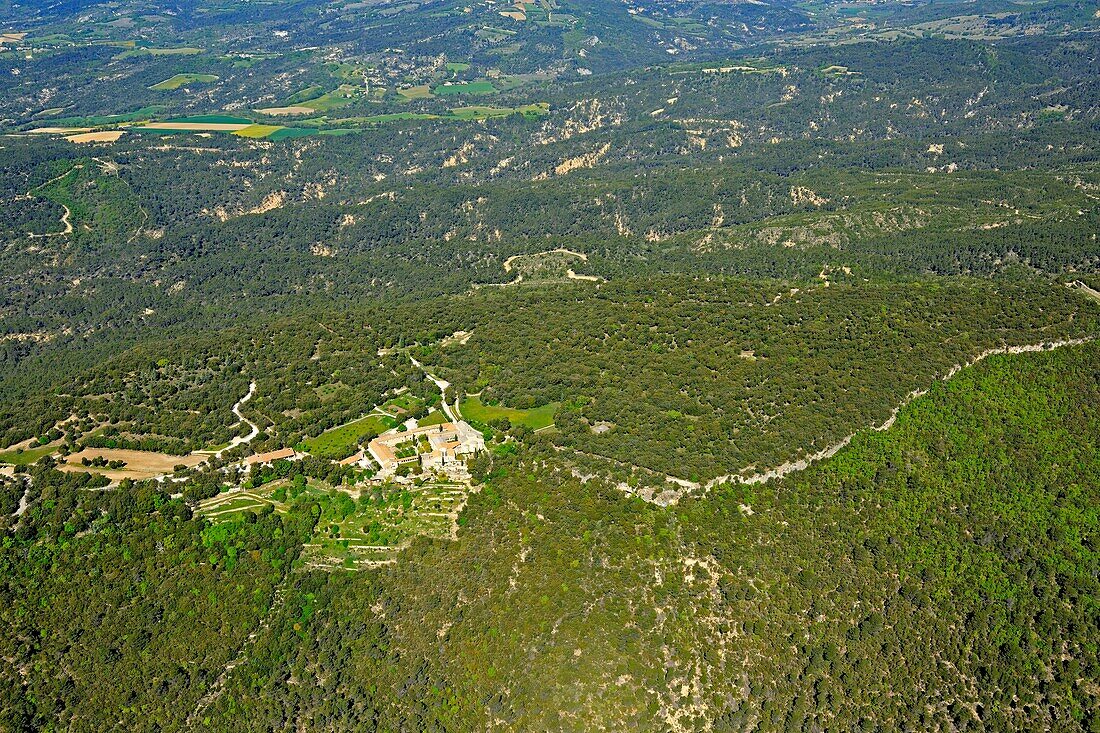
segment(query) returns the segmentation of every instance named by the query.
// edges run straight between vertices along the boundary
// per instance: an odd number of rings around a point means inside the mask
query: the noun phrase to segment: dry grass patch
[[[68,135],[89,132],[92,128],[84,127],[54,127],[49,126],[45,127],[40,127],[29,130],[27,134],[55,134]]]
[[[120,480],[124,478],[145,479],[172,472],[177,465],[195,466],[205,460],[205,456],[193,455],[178,456],[163,453],[122,449],[88,448],[67,457],[67,464],[61,466],[61,470],[74,471],[87,471],[102,474],[113,480]],[[81,461],[85,458],[89,459],[102,458],[108,461],[123,460],[126,465],[119,469],[111,469],[82,465]]]
[[[433,96],[429,85],[419,85],[406,88],[399,88],[396,92],[406,100],[423,99],[431,98]]]
[[[65,137],[70,142],[79,144],[103,142],[116,142],[125,134],[123,130],[106,131],[85,133]]]
[[[237,132],[253,126],[251,124],[237,123],[184,122],[154,122],[143,125],[143,129],[171,131],[196,132]]]
[[[314,114],[313,108],[302,106],[285,106],[283,107],[273,107],[257,109],[255,111],[263,114],[275,116],[294,115],[299,115]]]

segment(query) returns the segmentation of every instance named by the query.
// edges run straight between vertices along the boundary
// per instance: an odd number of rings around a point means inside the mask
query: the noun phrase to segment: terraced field
[[[231,489],[200,503],[199,512],[212,521],[219,522],[240,518],[245,512],[259,512],[268,507],[281,514],[286,514],[294,503],[316,502],[322,511],[315,533],[304,549],[303,561],[311,567],[334,568],[370,567],[394,562],[399,552],[417,537],[453,538],[457,530],[457,519],[470,491],[463,484],[430,482],[422,485],[390,485],[378,487],[359,486],[349,489],[333,489],[315,481],[304,486],[281,479],[254,489]]]

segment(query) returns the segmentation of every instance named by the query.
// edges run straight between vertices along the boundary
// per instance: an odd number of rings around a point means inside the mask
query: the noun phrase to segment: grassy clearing
[[[496,107],[475,105],[451,109],[451,114],[456,118],[462,120],[478,120],[511,115],[517,113],[529,117],[537,117],[547,115],[549,111],[549,104],[543,102],[516,107]]]
[[[228,519],[247,511],[258,511],[271,502],[251,495],[241,495],[206,508],[204,515],[211,519]]]
[[[67,465],[60,467],[68,471],[85,471],[104,474],[115,481],[124,478],[145,479],[173,472],[178,465],[193,467],[204,460],[204,456],[190,455],[180,456],[156,452],[106,448],[86,448],[67,457]],[[85,458],[92,459],[100,458],[110,461],[120,460],[125,464],[122,468],[116,469],[82,465],[81,460]]]
[[[28,465],[36,462],[44,456],[52,453],[57,449],[57,445],[48,445],[18,450],[11,450],[0,453],[0,464],[21,465]]]
[[[462,72],[467,70],[470,68],[470,64],[465,62],[447,62],[446,65],[447,70],[453,72]]]
[[[198,83],[211,83],[217,81],[220,77],[211,74],[181,73],[173,76],[150,87],[150,89],[160,91],[169,91],[176,90],[186,85]]]
[[[442,424],[448,422],[447,416],[441,410],[437,410],[430,413],[417,421],[418,427],[425,427]]]
[[[203,49],[192,47],[164,48],[137,47],[127,50],[114,57],[119,60],[129,58],[145,56],[182,56],[197,55],[203,53]]]
[[[349,85],[342,85],[336,89],[309,100],[298,103],[298,106],[308,107],[316,112],[323,112],[339,108],[349,104],[363,92],[360,88]]]
[[[478,395],[464,397],[460,405],[462,416],[469,421],[486,425],[495,420],[506,418],[513,424],[521,424],[536,430],[551,426],[554,422],[554,415],[560,404],[556,402],[526,410],[510,408],[497,405],[486,405],[482,403]]]
[[[379,434],[396,426],[398,421],[385,415],[375,413],[325,432],[314,438],[303,441],[303,448],[312,455],[332,459],[341,459],[354,454],[363,438],[371,434]]]
[[[408,393],[405,393],[391,399],[386,402],[379,410],[394,415],[402,420],[408,417],[408,413],[414,412],[419,409],[423,405],[423,401]]]
[[[316,99],[325,94],[325,88],[319,85],[313,85],[297,92],[286,98],[286,106],[304,105],[305,102]]]
[[[433,96],[429,85],[419,85],[407,88],[398,88],[397,93],[407,101],[418,99],[427,99]]]
[[[490,81],[474,81],[472,82],[445,84],[436,86],[433,90],[434,94],[442,96],[449,96],[465,94],[478,95],[495,94],[498,90]]]

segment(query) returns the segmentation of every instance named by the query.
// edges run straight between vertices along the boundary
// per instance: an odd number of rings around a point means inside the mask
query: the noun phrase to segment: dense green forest
[[[550,445],[536,442],[522,456],[498,458],[465,513],[458,540],[416,542],[399,564],[377,576],[290,570],[301,539],[313,522],[307,510],[212,526],[148,485],[96,493],[46,467],[33,469],[42,498],[4,541],[6,674],[0,715],[12,729],[33,729],[50,720],[78,728],[179,729],[269,730],[282,728],[459,730],[555,728],[564,717],[587,727],[766,729],[1092,729],[1096,727],[1098,517],[1096,499],[1100,391],[1094,345],[1037,354],[994,357],[942,384],[904,410],[891,431],[862,433],[847,450],[808,472],[760,487],[729,486],[665,509],[627,498],[601,479],[581,481],[552,461]],[[219,671],[242,647],[251,629],[257,633],[242,662],[219,684]],[[205,692],[220,691],[196,721],[184,722]]]
[[[523,409],[553,402],[564,404],[555,415],[558,443],[692,481],[780,463],[814,453],[861,426],[881,423],[904,396],[988,349],[1085,336],[1096,333],[1097,304],[1068,290],[1037,283],[945,281],[933,285],[864,283],[840,273],[839,280],[801,286],[731,280],[622,280],[586,292],[576,288],[487,297],[462,328],[473,333],[467,343],[422,350],[421,356],[462,392]]]

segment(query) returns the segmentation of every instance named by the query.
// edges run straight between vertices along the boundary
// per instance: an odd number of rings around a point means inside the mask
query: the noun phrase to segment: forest
[[[317,517],[305,507],[284,517],[270,513],[214,526],[154,486],[136,484],[116,492],[87,491],[86,479],[42,466],[31,469],[40,498],[3,543],[5,658],[0,716],[11,730],[35,730],[48,720],[79,728],[272,730],[293,726],[339,730],[462,730],[489,725],[505,729],[553,728],[563,714],[591,726],[739,730],[753,724],[766,729],[1097,730],[1097,618],[1098,520],[1095,498],[1099,392],[1094,344],[1037,354],[993,357],[941,384],[904,410],[891,431],[861,433],[848,449],[807,472],[762,486],[728,486],[664,509],[624,495],[603,479],[579,480],[554,458],[552,445],[535,441],[524,454],[497,456],[465,513],[459,539],[414,542],[402,562],[373,575],[292,570],[303,537]],[[218,673],[253,630],[245,659],[223,678]],[[221,692],[204,708],[199,703],[212,689]]]
[[[1075,0],[941,2],[521,0],[510,4],[448,0],[69,0],[0,5],[0,642],[0,731],[645,731],[679,733],[1050,731],[1100,733],[1100,13]]]

